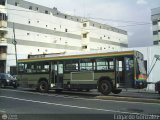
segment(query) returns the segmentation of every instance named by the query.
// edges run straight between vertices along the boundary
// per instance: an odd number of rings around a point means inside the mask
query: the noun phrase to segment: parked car
[[[19,84],[18,83],[17,79],[10,75],[11,74],[0,73],[0,86],[1,88],[5,88],[7,86],[14,86],[12,87],[17,88]]]
[[[158,91],[159,95],[160,93],[160,81],[159,81],[155,83],[155,91]]]

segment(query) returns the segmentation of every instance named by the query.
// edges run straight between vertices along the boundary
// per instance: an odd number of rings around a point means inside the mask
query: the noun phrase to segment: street
[[[88,94],[88,98],[85,92],[85,95],[81,95],[77,94],[67,95],[67,93],[60,94],[50,93],[38,93],[38,92],[19,89],[16,90],[12,89],[0,89],[0,113],[15,114],[37,114],[41,115],[46,114],[66,114],[64,115],[71,114],[82,114],[80,115],[87,114],[93,114],[91,115],[100,114],[104,114],[102,115],[109,114],[139,114],[152,115],[152,114],[156,115],[160,113],[160,105],[155,103],[145,103],[131,102],[115,101],[111,101],[95,99],[92,95]]]

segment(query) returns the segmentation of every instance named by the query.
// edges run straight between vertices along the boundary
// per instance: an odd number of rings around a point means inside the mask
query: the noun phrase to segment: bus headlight
[[[55,86],[55,84],[51,84],[51,88]]]
[[[10,82],[10,80],[5,80],[8,82]]]

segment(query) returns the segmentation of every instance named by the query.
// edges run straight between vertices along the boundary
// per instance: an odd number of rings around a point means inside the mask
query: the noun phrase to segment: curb
[[[152,99],[140,98],[127,97],[123,97],[111,96],[97,96],[95,97],[96,99],[109,100],[122,101],[134,102],[138,102],[149,103],[160,103],[160,100],[156,99]]]

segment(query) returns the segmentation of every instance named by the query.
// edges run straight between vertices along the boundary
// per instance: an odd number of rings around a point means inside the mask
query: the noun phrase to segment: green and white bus
[[[74,89],[80,90],[84,90],[88,91],[92,89],[98,89],[98,91],[107,96],[111,92],[116,94],[120,93],[122,88],[129,88],[142,89],[147,87],[146,80],[147,77],[144,62],[143,54],[137,51],[124,51],[122,52],[113,52],[91,53],[78,54],[66,55],[57,55],[53,56],[32,58],[18,60],[18,76],[19,82],[21,87],[33,88],[38,90],[41,92],[46,92],[51,89],[53,89],[59,92],[63,90],[70,90]]]

